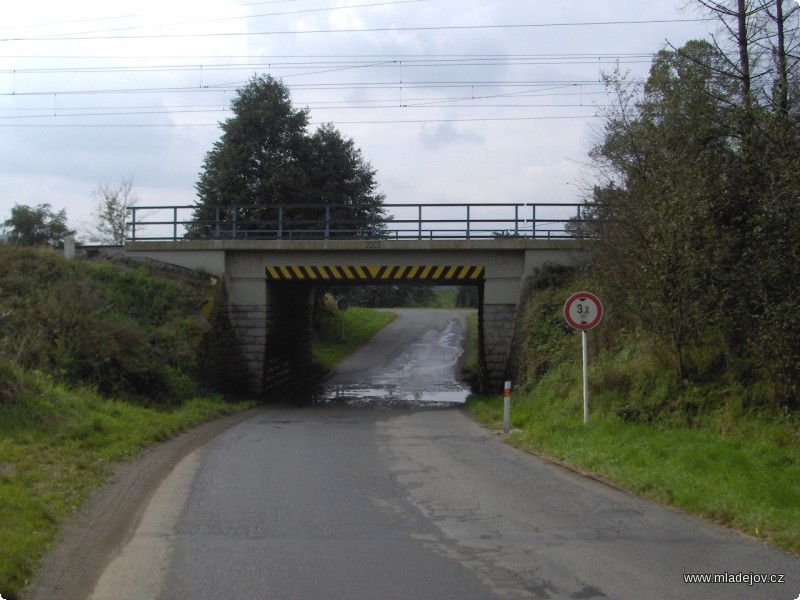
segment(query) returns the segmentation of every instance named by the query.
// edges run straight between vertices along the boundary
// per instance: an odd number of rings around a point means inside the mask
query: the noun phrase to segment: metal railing
[[[159,241],[189,239],[327,240],[335,239],[452,240],[491,239],[517,237],[540,239],[579,238],[585,218],[586,204],[568,203],[489,203],[455,204],[384,204],[378,207],[366,206],[311,204],[288,204],[256,207],[250,206],[137,206],[129,209],[128,241]]]

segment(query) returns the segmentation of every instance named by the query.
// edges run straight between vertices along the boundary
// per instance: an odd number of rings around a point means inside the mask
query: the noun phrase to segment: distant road
[[[92,596],[95,600],[328,599],[364,600],[608,598],[621,600],[718,599],[796,599],[800,593],[800,559],[742,535],[640,499],[507,446],[469,418],[461,408],[331,403],[302,408],[266,407],[187,453],[144,505],[140,521],[107,565]],[[684,574],[717,574],[736,579],[741,573],[784,577],[784,583],[684,583]],[[374,352],[392,365],[399,354],[383,348]]]
[[[470,390],[459,379],[459,366],[464,350],[467,324],[465,318],[475,310],[394,309],[396,320],[380,331],[364,346],[345,359],[325,381],[322,392],[323,397],[330,402],[357,404],[370,404],[440,405],[450,403],[464,404]]]

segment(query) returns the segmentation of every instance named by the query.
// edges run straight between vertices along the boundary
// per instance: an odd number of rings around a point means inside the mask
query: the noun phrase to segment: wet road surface
[[[471,311],[448,311],[405,309],[395,309],[397,320],[376,335],[369,344],[345,360],[325,382],[319,394],[318,401],[330,403],[381,405],[389,404],[416,405],[434,405],[463,404],[470,392],[460,379],[458,365],[464,351],[466,324],[466,317]]]
[[[535,599],[539,598],[690,599],[796,598],[800,593],[800,560],[747,537],[637,498],[509,447],[475,423],[460,409],[434,401],[425,407],[391,400],[407,392],[399,388],[428,376],[411,377],[401,384],[403,368],[428,352],[419,348],[410,355],[387,340],[417,339],[410,324],[398,318],[395,334],[375,340],[375,346],[329,380],[331,387],[358,385],[358,365],[370,390],[395,390],[371,405],[356,395],[303,408],[266,407],[186,456],[167,477],[148,504],[136,531],[105,571],[92,596],[95,600],[166,598],[173,600],[248,599]],[[784,575],[784,583],[686,584],[683,573],[741,573]],[[432,341],[448,340],[449,317],[445,317]],[[411,395],[415,404],[425,400],[426,391]],[[419,369],[435,361],[422,359]]]

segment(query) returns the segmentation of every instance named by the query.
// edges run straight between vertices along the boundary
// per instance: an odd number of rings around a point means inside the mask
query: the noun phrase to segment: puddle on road
[[[427,406],[447,406],[463,404],[470,393],[468,389],[459,386],[457,389],[404,391],[395,387],[374,387],[356,384],[327,386],[320,391],[316,399],[316,403],[327,404],[368,405]]]
[[[365,374],[362,380],[355,382],[323,384],[314,403],[323,404],[412,406],[448,406],[464,404],[471,391],[458,380],[458,361],[463,351],[463,334],[459,320],[452,318],[444,329],[428,331],[394,360],[384,366],[377,372]]]

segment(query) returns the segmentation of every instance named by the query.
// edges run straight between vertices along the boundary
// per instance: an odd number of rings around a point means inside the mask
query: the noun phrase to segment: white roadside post
[[[71,259],[75,258],[75,240],[74,236],[66,236],[63,241],[64,249],[64,255],[66,259]]]
[[[505,381],[504,390],[504,402],[503,425],[503,432],[508,433],[510,429],[510,416],[511,394],[511,381]]]
[[[603,307],[598,297],[588,292],[579,292],[570,296],[566,302],[564,308],[565,319],[570,326],[582,332],[583,391],[584,409],[584,424],[588,424],[589,416],[589,393],[588,370],[588,337],[587,332],[599,324],[603,315]]]

